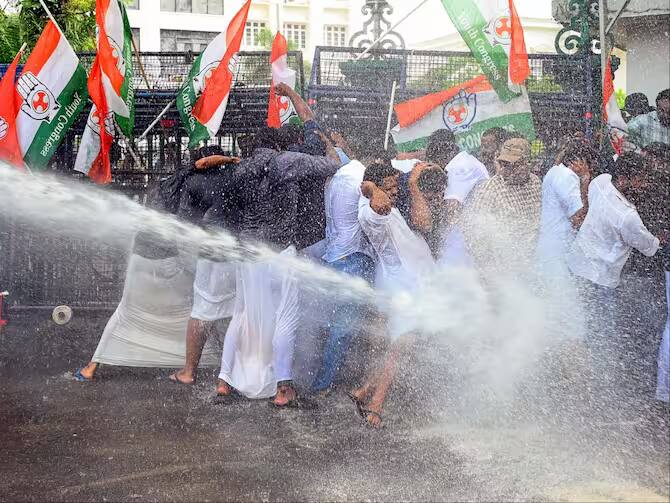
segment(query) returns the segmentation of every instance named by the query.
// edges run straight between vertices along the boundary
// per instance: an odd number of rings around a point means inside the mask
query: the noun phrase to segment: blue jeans
[[[314,391],[321,391],[330,388],[343,361],[355,332],[356,326],[365,313],[365,306],[349,303],[347,304],[340,304],[335,307],[328,323],[328,337],[324,349],[322,363],[312,387]],[[362,253],[355,253],[330,264],[330,266],[339,272],[362,278],[372,284],[374,277],[375,265],[373,259]]]

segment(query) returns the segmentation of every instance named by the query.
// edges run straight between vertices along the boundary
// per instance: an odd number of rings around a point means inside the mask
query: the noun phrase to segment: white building
[[[444,8],[441,0],[429,0],[395,29],[404,39],[408,48],[415,49],[461,51],[468,51],[468,49],[451,21]],[[528,53],[555,53],[554,44],[555,36],[562,27],[552,19],[552,0],[515,0],[515,7],[521,19],[524,30]],[[394,11],[389,19],[394,23],[420,4],[420,0],[388,0]],[[359,9],[363,2],[358,2],[359,7],[352,10],[355,26],[362,26],[362,15]],[[502,8],[508,4],[508,0],[500,0]]]
[[[129,19],[135,37],[142,52],[167,51],[200,51],[217,35],[224,30],[230,20],[243,4],[245,0],[133,0],[128,8]],[[249,15],[243,45],[244,50],[263,49],[259,45],[258,34],[264,27],[274,32],[279,30],[303,52],[306,60],[311,60],[316,45],[329,45],[344,46],[348,44],[351,31],[351,5],[358,5],[358,11],[362,2],[354,0],[254,0]]]

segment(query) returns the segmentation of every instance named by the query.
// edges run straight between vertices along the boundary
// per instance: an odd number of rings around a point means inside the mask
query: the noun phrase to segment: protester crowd
[[[241,146],[242,158],[227,157],[217,147],[205,147],[191,154],[191,159],[150,193],[149,206],[205,228],[226,229],[244,242],[262,242],[278,252],[278,257],[300,257],[365,282],[386,298],[412,295],[440,270],[463,267],[477,272],[486,286],[503,277],[532,286],[556,317],[557,338],[564,340],[574,358],[601,375],[611,371],[602,362],[617,361],[615,367],[665,403],[670,392],[668,307],[670,272],[668,241],[670,222],[670,89],[659,93],[655,111],[633,99],[627,104],[629,135],[637,147],[614,157],[578,131],[568,133],[555,150],[534,156],[529,139],[497,127],[484,133],[477,156],[461,149],[450,129],[434,131],[425,149],[410,155],[382,149],[380,138],[347,138],[318,124],[311,110],[291,88],[281,83],[275,92],[290,98],[304,126],[262,127]],[[197,382],[199,365],[221,364],[216,392],[222,402],[267,397],[275,407],[308,408],[339,385],[342,369],[358,333],[385,332],[389,341],[385,355],[371,366],[366,382],[347,392],[365,423],[379,428],[386,396],[422,328],[419,312],[386,302],[372,303],[337,299],[322,319],[323,340],[310,390],[296,391],[293,356],[308,302],[295,275],[273,258],[242,262],[202,250],[193,272],[175,244],[163,241],[149,231],[136,235],[121,303],[107,325],[91,362],[74,374],[80,381],[92,381],[100,364],[182,368],[169,377],[176,384],[191,385]],[[227,323],[220,361],[209,336],[222,321]]]

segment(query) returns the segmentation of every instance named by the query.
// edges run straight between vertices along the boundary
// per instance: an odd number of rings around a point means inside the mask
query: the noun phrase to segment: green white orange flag
[[[272,75],[272,81],[269,100],[267,124],[269,127],[278,128],[291,121],[292,117],[297,117],[292,103],[290,99],[284,96],[277,96],[275,90],[275,86],[280,83],[284,83],[294,89],[296,84],[296,72],[288,67],[288,45],[284,36],[278,32],[273,42],[270,60]]]
[[[611,67],[611,58],[608,59],[604,82],[603,83],[603,118],[607,126],[608,134],[612,147],[617,155],[623,153],[627,138],[627,125],[623,118],[620,108],[617,104]]]
[[[86,71],[81,65],[79,59],[67,40],[52,21],[49,20],[23,68],[22,73],[17,82],[15,95],[18,102],[19,111],[16,120],[17,135],[24,161],[30,169],[45,169],[57,148],[85,106],[88,94],[86,86]]]
[[[177,106],[184,126],[189,136],[189,148],[195,148],[199,143],[215,136],[219,130],[226,108],[237,62],[239,52],[244,33],[251,2],[248,0],[232,19],[226,30],[217,36],[196,59],[184,85],[177,95]]]
[[[17,103],[15,96],[15,84],[17,65],[23,53],[21,50],[6,71],[4,76],[0,82],[0,160],[8,163],[20,169],[25,169],[16,131],[16,117],[18,112]]]
[[[522,25],[512,0],[441,0],[453,23],[476,59],[501,100],[505,102],[509,101],[520,94],[519,86],[529,77],[530,72]]]
[[[96,0],[96,22],[98,31],[97,44],[97,52],[88,81],[88,88],[93,104],[81,142],[75,163],[75,170],[85,173],[94,181],[101,184],[111,182],[111,169],[109,152],[115,133],[115,122],[126,136],[131,136],[134,124],[134,93],[132,73],[132,36],[124,5],[118,0]]]
[[[525,88],[520,88],[521,94],[505,103],[500,100],[485,76],[481,75],[458,86],[398,104],[394,107],[399,124],[392,129],[391,133],[398,150],[404,152],[418,151],[426,147],[429,136],[435,131],[441,129],[449,129],[454,133],[461,148],[471,152],[479,149],[483,132],[494,127],[501,127],[509,131],[520,133],[528,139],[535,139],[535,132],[529,99]]]

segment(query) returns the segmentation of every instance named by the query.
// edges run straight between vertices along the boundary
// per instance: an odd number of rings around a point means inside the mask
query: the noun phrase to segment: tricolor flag
[[[626,142],[627,132],[627,125],[622,116],[621,111],[617,103],[615,93],[611,67],[611,62],[609,58],[608,59],[605,76],[603,84],[603,119],[607,125],[609,138],[615,153],[619,156],[624,150],[624,146]]]
[[[529,75],[530,71],[522,26],[514,5],[513,0],[441,0],[449,16],[476,59],[501,100],[505,102],[509,101],[520,93],[519,87]]]
[[[270,60],[272,73],[272,81],[269,100],[267,124],[269,127],[278,128],[290,121],[295,115],[295,110],[290,99],[284,96],[277,96],[275,92],[275,86],[280,83],[284,83],[294,89],[296,84],[296,72],[288,67],[288,45],[284,36],[278,32],[273,42]]]
[[[134,93],[132,73],[132,36],[124,5],[118,0],[96,0],[96,22],[98,31],[97,44],[97,54],[89,76],[88,87],[93,104],[81,142],[75,163],[75,170],[88,174],[91,179],[97,183],[103,184],[111,182],[111,167],[109,157],[109,152],[115,133],[115,122],[126,136],[131,136],[134,124]]]
[[[47,165],[68,131],[86,105],[88,94],[86,86],[86,72],[68,41],[53,22],[49,20],[24,66],[16,86],[16,95],[20,110],[17,117],[17,133],[25,164],[32,169],[45,169]]]
[[[183,124],[189,136],[189,148],[195,148],[199,143],[215,136],[219,130],[226,108],[233,81],[234,73],[250,7],[252,0],[248,0],[232,19],[226,30],[217,36],[205,49],[195,61],[184,85],[177,95],[177,105]]]
[[[21,50],[8,68],[4,76],[0,82],[0,160],[4,161],[18,168],[24,169],[23,158],[19,145],[16,127],[16,117],[18,112],[17,101],[15,97],[15,80],[18,63],[24,51]]]
[[[525,88],[521,88],[521,95],[505,103],[501,102],[485,76],[481,75],[461,85],[395,105],[394,109],[399,123],[391,132],[398,151],[409,152],[425,149],[429,136],[435,131],[441,129],[449,129],[453,131],[461,148],[468,151],[479,150],[482,134],[487,130],[494,127],[501,127],[509,131],[517,132],[529,139],[535,139],[535,132],[529,99]]]

